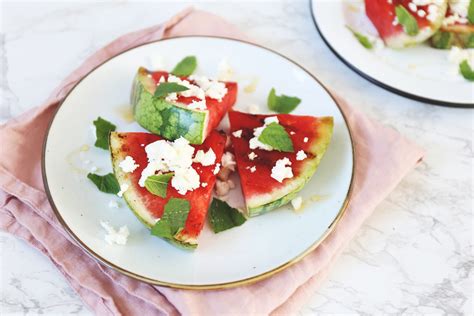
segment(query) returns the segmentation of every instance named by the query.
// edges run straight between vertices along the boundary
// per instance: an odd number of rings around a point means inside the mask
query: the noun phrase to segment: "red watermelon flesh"
[[[439,5],[437,20],[431,21],[427,19],[428,13],[428,5],[422,6],[418,6],[416,10],[421,10],[425,12],[424,17],[419,16],[417,12],[412,11],[409,7],[409,3],[413,0],[394,0],[390,1],[386,0],[365,0],[365,10],[367,15],[377,30],[380,36],[389,47],[399,48],[418,43],[423,41],[430,37],[440,26],[447,8],[447,0],[444,1],[442,5]],[[399,4],[406,8],[417,21],[420,31],[418,35],[414,36],[408,36],[405,32],[402,25],[398,23],[394,26],[394,21],[396,17],[395,9]]]
[[[206,105],[209,112],[209,121],[207,125],[206,136],[219,124],[223,117],[230,109],[235,103],[237,98],[238,86],[236,82],[224,82],[227,89],[227,94],[223,97],[221,101],[207,97],[206,98]],[[170,73],[163,71],[156,71],[154,72],[149,72],[156,85],[163,76],[167,80]],[[192,103],[192,101],[201,101],[195,97],[187,97],[179,96],[176,102],[188,105]],[[186,80],[193,84],[197,84],[192,80],[191,80],[186,77],[180,77],[181,80]]]
[[[162,138],[154,134],[137,132],[128,132],[124,133],[114,132],[110,134],[110,143],[112,160],[114,172],[120,184],[126,183],[130,186],[123,196],[137,217],[148,227],[152,227],[163,214],[164,207],[170,198],[179,198],[188,200],[190,204],[190,210],[183,230],[176,236],[177,242],[186,247],[195,247],[197,238],[203,227],[210,202],[216,177],[213,172],[216,165],[203,166],[199,163],[193,163],[193,168],[199,173],[201,184],[205,182],[208,186],[198,188],[193,191],[189,191],[184,195],[179,194],[169,183],[166,198],[162,198],[149,192],[146,188],[138,185],[142,171],[148,164],[145,146]],[[204,143],[200,145],[193,145],[195,153],[200,149],[206,152],[211,147],[216,155],[216,163],[220,162],[225,146],[226,136],[213,130]],[[130,173],[124,173],[118,165],[127,156],[131,156],[139,167]]]
[[[289,114],[267,115],[255,115],[233,111],[229,115],[232,133],[236,131],[242,130],[241,137],[231,136],[243,193],[247,206],[248,216],[255,216],[273,209],[289,202],[311,177],[315,171],[331,139],[333,126],[333,117],[325,117],[299,116]],[[253,133],[254,129],[263,125],[265,117],[277,116],[280,124],[285,128],[292,140],[295,152],[291,153],[258,149],[250,149],[249,140],[254,137]],[[271,177],[272,169],[276,161],[285,157],[289,158],[294,176],[283,180],[281,183]],[[302,149],[308,157],[304,160],[296,161],[296,153]],[[254,160],[250,160],[249,155],[253,151],[257,156]],[[250,169],[255,165],[255,173]]]

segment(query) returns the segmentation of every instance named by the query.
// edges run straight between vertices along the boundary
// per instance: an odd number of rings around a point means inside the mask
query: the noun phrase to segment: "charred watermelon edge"
[[[140,67],[137,72],[132,85],[131,102],[136,121],[144,128],[153,133],[170,140],[174,140],[182,136],[188,140],[191,144],[202,144],[207,136],[206,132],[209,119],[209,110],[192,110],[188,109],[178,103],[172,103],[160,98],[155,98],[152,94],[156,88],[153,79],[148,77],[148,72],[145,68]]]
[[[111,132],[109,135],[109,146],[113,170],[119,184],[125,183],[129,185],[129,189],[123,193],[123,197],[130,209],[139,220],[149,229],[153,227],[156,221],[150,217],[147,218],[147,213],[145,210],[142,215],[139,210],[142,209],[147,209],[140,202],[139,197],[135,194],[134,187],[131,182],[127,173],[124,173],[119,166],[119,164],[125,157],[120,150],[122,144],[121,140],[123,137],[119,136],[123,133],[117,132]],[[198,244],[185,241],[190,239],[178,233],[173,237],[177,238],[173,240],[165,240],[182,248],[191,250],[196,248]]]
[[[305,185],[312,177],[316,171],[331,141],[334,123],[333,117],[317,117],[322,121],[317,127],[318,129],[316,134],[320,136],[313,142],[310,151],[316,158],[308,159],[304,165],[304,168],[298,177],[288,181],[286,186],[277,192],[272,192],[264,195],[281,195],[277,199],[270,202],[265,202],[262,204],[260,197],[254,197],[246,201],[247,205],[247,216],[252,217],[257,216],[273,210],[290,202]],[[265,198],[265,200],[272,199],[270,198]]]

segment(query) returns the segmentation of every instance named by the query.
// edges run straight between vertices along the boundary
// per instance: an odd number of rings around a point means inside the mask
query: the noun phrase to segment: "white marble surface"
[[[426,160],[404,180],[376,210],[334,266],[329,277],[301,310],[300,315],[318,314],[325,315],[345,314],[378,315],[386,314],[427,315],[473,315],[473,309],[473,198],[473,131],[474,115],[472,110],[437,107],[408,100],[374,86],[350,70],[335,57],[324,44],[315,29],[310,15],[308,1],[281,2],[257,1],[228,2],[194,2],[195,6],[224,16],[263,44],[285,54],[304,65],[325,83],[350,99],[370,116],[410,137],[426,149]],[[3,121],[41,103],[66,74],[75,68],[91,53],[121,34],[158,23],[189,4],[182,2],[152,2],[110,1],[98,3],[79,1],[25,2],[1,1],[1,45],[0,49],[1,73],[0,89],[1,93],[0,116]],[[0,233],[0,314],[91,314],[48,259],[21,241],[4,233]]]

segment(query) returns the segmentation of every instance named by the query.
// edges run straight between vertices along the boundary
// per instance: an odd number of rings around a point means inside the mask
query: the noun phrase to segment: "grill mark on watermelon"
[[[187,199],[190,203],[190,210],[182,234],[192,237],[197,237],[202,229],[204,224],[216,176],[213,173],[214,165],[208,166],[203,166],[197,163],[193,163],[193,168],[200,174],[200,182],[207,182],[208,184],[205,188],[200,187],[183,195],[179,194],[169,183],[167,191],[167,198],[162,198],[152,194],[145,188],[138,185],[143,169],[147,166],[148,162],[145,150],[145,146],[155,141],[163,139],[159,136],[147,133],[123,133],[118,136],[127,143],[121,145],[121,159],[128,155],[134,158],[139,167],[131,173],[128,174],[135,189],[138,193],[143,203],[152,214],[154,218],[161,218],[164,208],[164,206],[171,197]],[[221,133],[213,131],[202,145],[193,145],[195,152],[201,149],[206,151],[211,147],[216,155],[216,162],[220,162],[224,150],[225,142],[225,136]],[[144,144],[143,148],[140,144]]]

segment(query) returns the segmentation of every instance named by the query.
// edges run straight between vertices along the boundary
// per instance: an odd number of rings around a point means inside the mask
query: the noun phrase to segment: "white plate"
[[[448,50],[442,50],[434,49],[424,44],[409,48],[398,50],[387,48],[378,51],[368,50],[363,47],[346,27],[347,24],[370,34],[377,34],[369,19],[365,16],[363,0],[311,0],[311,8],[314,21],[323,39],[335,54],[345,63],[363,77],[380,86],[398,94],[417,100],[442,105],[451,106],[474,107],[474,84],[461,77],[458,73],[458,65],[454,65],[448,62]]]
[[[267,49],[235,40],[207,37],[180,37],[156,42],[131,49],[109,60],[88,74],[67,96],[52,121],[45,145],[43,168],[46,188],[57,215],[74,239],[93,256],[102,262],[132,277],[152,283],[183,288],[214,288],[231,286],[261,279],[292,264],[314,247],[333,227],[343,212],[352,180],[353,168],[353,147],[345,120],[334,100],[314,77],[292,61]],[[277,91],[298,96],[303,100],[294,114],[329,115],[334,117],[335,124],[332,142],[316,174],[301,193],[308,204],[302,213],[296,214],[287,206],[263,216],[251,219],[241,226],[215,235],[206,226],[199,239],[199,247],[193,252],[183,251],[158,238],[151,236],[121,200],[119,209],[108,208],[109,200],[120,200],[115,196],[99,192],[86,177],[87,170],[96,165],[100,174],[111,172],[111,165],[108,152],[93,146],[94,137],[90,127],[93,120],[100,116],[116,123],[118,131],[143,131],[136,123],[127,122],[123,114],[128,102],[132,80],[139,65],[145,65],[158,56],[164,56],[165,69],[169,69],[186,55],[197,55],[199,66],[196,73],[214,75],[220,60],[225,57],[235,70],[240,87],[236,108],[245,109],[249,103],[266,104],[266,97],[271,87],[276,87]],[[131,233],[127,246],[109,245],[104,241],[104,232],[99,223],[106,219],[114,226],[128,225]],[[242,88],[254,79],[259,81],[255,93],[244,93]],[[316,195],[323,197],[319,202],[308,201]],[[87,151],[79,151],[86,144],[91,148]]]

